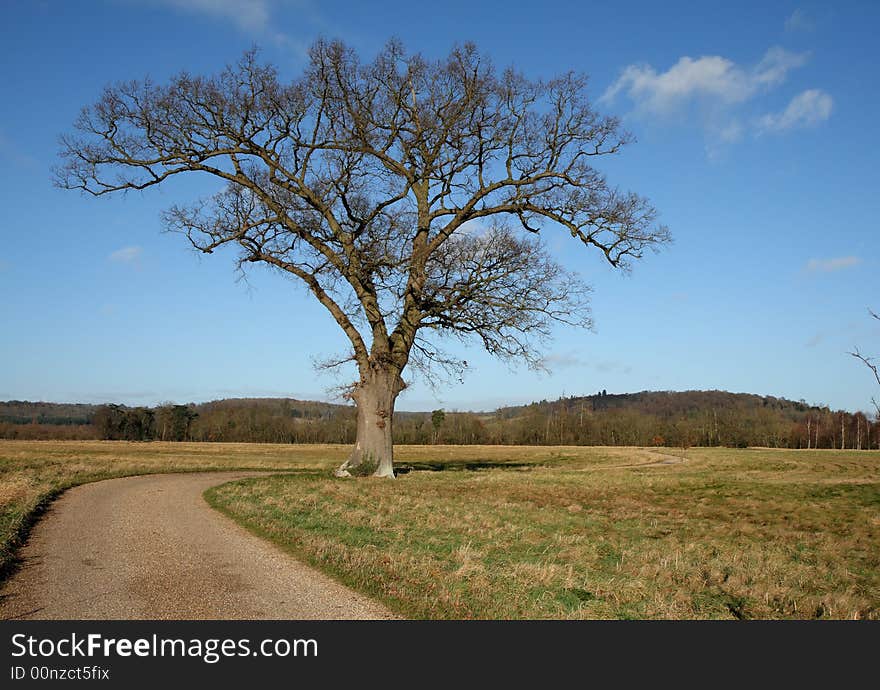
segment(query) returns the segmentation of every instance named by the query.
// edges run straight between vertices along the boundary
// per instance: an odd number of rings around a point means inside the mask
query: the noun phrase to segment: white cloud
[[[861,259],[854,256],[841,257],[826,259],[811,259],[807,262],[806,269],[810,272],[831,272],[845,269],[853,267],[861,263]]]
[[[758,119],[757,123],[759,132],[783,131],[795,128],[815,126],[825,121],[830,117],[833,107],[833,100],[830,95],[820,89],[811,89],[803,92],[793,98],[783,112],[775,113],[769,113]]]
[[[742,125],[737,121],[732,121],[721,128],[718,132],[718,136],[721,141],[728,143],[732,143],[738,141],[742,138],[743,130]]]
[[[276,10],[281,4],[280,0],[149,0],[153,3],[169,7],[176,11],[233,23],[241,31],[252,36],[258,37],[260,41],[270,40],[279,46],[292,50],[302,59],[308,59],[308,44],[300,38],[288,34],[278,29],[282,24]],[[296,7],[298,23],[319,28],[322,34],[333,28],[327,26],[319,10],[311,0],[286,0],[284,4],[289,7]]]
[[[464,222],[456,231],[459,235],[465,235],[473,237],[480,237],[484,236],[489,232],[490,228],[486,223],[480,219],[472,219]]]
[[[110,254],[108,258],[112,261],[122,263],[130,263],[138,259],[142,255],[143,249],[139,246],[128,246],[115,251]]]
[[[814,23],[807,13],[798,7],[792,13],[785,21],[785,29],[787,32],[812,31],[815,27]]]
[[[192,13],[200,13],[220,19],[231,21],[244,30],[250,32],[264,31],[268,26],[270,21],[270,10],[268,0],[157,0],[162,4],[184,11]]]
[[[752,73],[753,81],[755,86],[771,87],[783,83],[789,71],[802,66],[806,63],[809,57],[809,53],[793,53],[778,47],[770,48]]]
[[[734,119],[726,122],[722,121],[716,122],[710,120],[705,126],[707,136],[705,148],[707,156],[710,160],[718,160],[722,158],[724,153],[730,145],[739,141],[743,138],[744,130],[740,121]]]
[[[568,368],[585,366],[588,363],[572,352],[560,352],[558,353],[552,353],[543,358],[543,362],[547,367],[556,369],[563,368]]]
[[[600,100],[611,101],[621,92],[626,93],[641,108],[656,113],[666,113],[695,95],[713,95],[731,103],[742,99],[746,87],[745,80],[732,62],[718,56],[697,58],[683,57],[666,72],[659,73],[649,65],[631,65],[626,68],[616,82],[607,89]]]
[[[804,64],[809,56],[805,53],[793,53],[775,46],[769,50],[755,67],[748,70],[721,56],[683,57],[665,72],[659,72],[651,65],[631,65],[625,68],[620,76],[606,91],[600,100],[611,101],[622,93],[628,95],[640,110],[655,114],[667,114],[698,98],[727,106],[747,101],[763,90],[776,86],[784,81],[789,71]]]

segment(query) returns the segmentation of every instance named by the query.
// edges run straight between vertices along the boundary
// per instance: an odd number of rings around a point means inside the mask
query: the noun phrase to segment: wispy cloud
[[[705,148],[708,158],[712,160],[719,160],[731,145],[742,140],[745,132],[743,125],[740,120],[734,118],[728,121],[710,122],[705,125],[706,133],[706,141]]]
[[[796,53],[785,50],[779,47],[773,47],[768,51],[751,74],[751,82],[753,86],[753,94],[762,88],[768,88],[776,86],[784,82],[789,72],[806,64],[809,58],[809,53]]]
[[[718,138],[725,143],[732,143],[740,140],[743,135],[743,125],[738,121],[734,120],[722,126],[718,131]]]
[[[809,15],[802,8],[796,8],[789,17],[785,20],[785,31],[790,33],[799,32],[806,32],[811,31],[815,28],[815,24]]]
[[[479,219],[471,219],[463,223],[456,232],[462,235],[467,235],[473,237],[480,237],[486,235],[490,228],[487,223]]]
[[[632,367],[623,362],[616,360],[597,360],[583,357],[574,351],[552,353],[546,356],[543,361],[546,366],[552,370],[575,368],[587,368],[603,374],[613,372],[620,372],[624,374],[630,374],[632,371]]]
[[[579,367],[586,365],[585,361],[572,352],[565,352],[563,353],[552,353],[543,358],[544,364],[552,369]]]
[[[630,374],[632,371],[632,367],[622,362],[615,360],[601,360],[592,364],[592,368],[600,373],[619,372],[626,374]]]
[[[809,54],[789,52],[776,46],[767,51],[758,64],[748,70],[721,56],[683,57],[666,71],[658,72],[652,65],[631,65],[625,68],[618,79],[606,90],[600,100],[611,101],[621,94],[627,95],[641,111],[657,115],[667,115],[695,100],[701,99],[725,105],[745,102],[764,90],[777,86],[784,81],[790,71],[805,64]]]
[[[808,272],[820,272],[827,273],[847,269],[859,265],[862,261],[859,257],[851,256],[826,259],[810,259],[805,266]]]
[[[153,0],[160,4],[189,13],[206,15],[217,19],[230,21],[246,32],[257,32],[264,31],[269,25],[271,14],[268,0]]]
[[[665,71],[646,64],[629,65],[601,96],[600,101],[606,103],[626,98],[632,103],[634,115],[661,121],[683,116],[699,118],[706,141],[706,150],[709,158],[717,158],[731,145],[741,140],[749,133],[756,135],[815,125],[829,118],[833,104],[831,96],[818,89],[806,91],[793,98],[784,111],[755,116],[754,109],[762,97],[785,83],[792,71],[806,65],[810,53],[789,51],[779,47],[772,47],[753,66],[743,65],[719,55],[695,57],[684,56]]]
[[[803,92],[794,97],[783,111],[776,113],[769,113],[759,118],[757,124],[759,133],[780,132],[798,128],[802,128],[815,126],[825,121],[830,117],[833,107],[833,100],[830,95],[819,89],[811,89]]]
[[[810,337],[805,344],[806,347],[811,348],[815,347],[824,340],[825,336],[824,332],[819,332]]]
[[[152,2],[172,9],[178,12],[231,23],[244,33],[259,39],[271,41],[278,45],[291,49],[303,59],[307,56],[308,46],[305,41],[279,29],[282,24],[278,11],[281,0],[152,0]],[[299,25],[308,26],[326,31],[328,27],[316,5],[310,0],[285,0],[284,5],[295,8]]]
[[[135,261],[142,255],[143,251],[142,247],[138,246],[129,246],[117,250],[111,253],[108,257],[110,261],[121,263],[130,263]]]

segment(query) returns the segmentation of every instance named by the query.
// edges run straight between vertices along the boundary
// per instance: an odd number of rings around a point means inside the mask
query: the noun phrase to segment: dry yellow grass
[[[396,481],[338,482],[318,476],[260,478],[223,486],[209,492],[209,500],[245,525],[412,617],[440,618],[880,618],[880,454],[864,452],[691,449],[688,453],[616,448],[472,448],[470,461],[506,463],[475,472],[412,472]],[[532,466],[504,469],[509,465],[537,460]],[[455,450],[439,449],[440,455],[455,456]]]
[[[693,449],[686,452],[664,449],[558,447],[398,446],[397,465],[414,470],[393,481],[331,479],[328,471],[345,457],[347,446],[0,441],[0,535],[4,564],[30,518],[51,496],[71,485],[114,476],[152,472],[236,469],[299,470],[294,475],[259,478],[218,487],[208,494],[212,503],[250,528],[409,616],[431,618],[880,618],[880,452]]]

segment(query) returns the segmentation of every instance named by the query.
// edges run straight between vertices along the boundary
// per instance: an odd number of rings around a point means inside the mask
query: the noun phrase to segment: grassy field
[[[404,472],[397,481],[331,479],[328,471],[345,457],[346,446],[0,441],[0,563],[9,565],[15,546],[42,505],[67,486],[105,478],[149,472],[238,469],[299,470],[295,474],[246,480],[211,489],[206,496],[213,505],[251,529],[356,588],[377,597],[405,616],[425,618],[880,618],[880,452],[695,449],[690,450],[562,447],[411,446],[397,448],[397,464]]]
[[[315,475],[252,479],[211,489],[209,502],[245,525],[411,618],[880,618],[880,453],[866,452],[693,449],[686,452],[598,448],[481,448],[429,448],[434,460],[449,463],[443,472],[410,472],[396,481],[341,482]],[[451,471],[465,460],[484,467],[479,471]]]

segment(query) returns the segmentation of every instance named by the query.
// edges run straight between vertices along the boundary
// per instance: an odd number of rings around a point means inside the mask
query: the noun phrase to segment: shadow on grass
[[[519,462],[485,461],[468,462],[454,461],[447,462],[411,462],[395,465],[395,474],[406,474],[412,472],[474,471],[501,469],[502,470],[519,470],[536,468],[547,464],[539,462]]]

